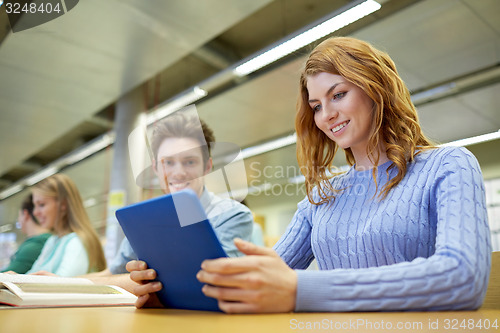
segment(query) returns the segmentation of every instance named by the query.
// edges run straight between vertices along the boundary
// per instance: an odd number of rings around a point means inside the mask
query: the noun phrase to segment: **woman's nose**
[[[329,121],[336,118],[338,115],[339,114],[336,108],[329,105],[325,105],[322,110],[322,116],[324,121]]]

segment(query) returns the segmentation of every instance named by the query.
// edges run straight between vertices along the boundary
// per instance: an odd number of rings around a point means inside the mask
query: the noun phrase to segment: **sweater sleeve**
[[[274,249],[280,256],[291,268],[298,269],[304,269],[308,267],[314,258],[311,246],[311,231],[312,227],[311,223],[312,219],[311,212],[312,209],[306,196],[306,198],[298,204],[298,208],[291,222],[288,226],[285,232],[278,242],[275,244]]]
[[[491,251],[483,182],[479,166],[473,155],[465,149],[451,149],[443,157],[436,175],[429,175],[434,181],[430,188],[436,207],[430,207],[429,212],[433,211],[437,216],[435,251],[429,258],[417,258],[412,261],[383,266],[357,269],[342,269],[319,271],[297,271],[298,278],[296,311],[369,311],[392,310],[446,310],[475,309],[481,305],[486,291],[490,267]]]

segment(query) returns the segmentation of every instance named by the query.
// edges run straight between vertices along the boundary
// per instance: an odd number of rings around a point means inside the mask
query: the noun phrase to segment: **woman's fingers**
[[[238,302],[250,302],[255,301],[256,293],[252,290],[243,289],[235,288],[230,288],[218,287],[207,285],[203,285],[202,291],[206,296],[218,299],[218,300]]]
[[[269,265],[272,265],[277,260],[281,261],[281,259],[273,256],[267,255],[248,255],[243,257],[229,258],[223,258],[208,260],[203,261],[201,265],[202,270],[209,272],[215,273],[226,274],[235,274],[242,273],[250,271],[258,270]]]
[[[228,258],[203,261],[202,270],[196,275],[199,281],[206,284],[202,290],[206,296],[217,299],[221,310],[229,313],[264,312],[290,312],[295,308],[297,277],[296,272],[286,265],[279,256],[275,256],[272,250],[251,245],[247,250],[254,254],[238,258]]]
[[[232,288],[251,289],[258,289],[264,285],[264,276],[260,274],[256,274],[251,272],[247,272],[236,274],[223,274],[207,272],[202,270],[203,271],[199,271],[196,277],[200,282],[215,286]]]
[[[278,256],[276,252],[273,249],[261,246],[259,246],[247,241],[245,241],[239,238],[235,238],[234,243],[239,250],[243,253],[247,255],[259,255]]]
[[[257,304],[253,303],[246,303],[227,301],[223,301],[219,300],[218,305],[221,311],[225,312],[226,313],[252,313],[271,312],[269,311],[262,311]]]

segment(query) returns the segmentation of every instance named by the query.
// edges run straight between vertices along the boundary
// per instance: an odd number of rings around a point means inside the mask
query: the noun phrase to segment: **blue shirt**
[[[68,277],[82,275],[88,273],[89,263],[87,251],[76,233],[74,232],[61,237],[54,235],[49,237],[44,246],[40,255],[27,274],[36,272],[42,270],[50,272],[60,276]]]
[[[343,190],[334,201],[320,205],[313,205],[306,199],[300,203],[291,223],[275,249],[288,265],[296,269],[298,277],[296,311],[369,311],[392,310],[449,310],[476,309],[481,305],[487,288],[491,257],[491,248],[483,181],[480,168],[474,156],[464,148],[449,147],[424,151],[408,164],[407,173],[400,183],[381,201],[376,195],[372,171],[356,171],[353,167],[345,174],[331,179],[334,188]],[[378,166],[378,190],[388,181],[386,171],[391,162]],[[315,257],[320,271],[304,270]],[[394,177],[397,170],[391,169],[388,177]]]
[[[224,250],[229,257],[242,256],[241,252],[238,251],[233,242],[234,238],[238,237],[245,240],[250,241],[252,236],[253,216],[248,208],[235,200],[220,198],[205,189],[200,198],[201,203],[212,226]],[[112,261],[109,267],[112,274],[116,274],[127,273],[125,266],[130,260],[137,260],[137,256],[133,250],[128,240],[124,238],[120,246],[119,252]]]

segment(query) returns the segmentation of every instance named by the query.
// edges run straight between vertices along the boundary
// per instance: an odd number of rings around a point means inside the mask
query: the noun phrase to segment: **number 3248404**
[[[46,14],[55,13],[60,13],[62,10],[59,2],[54,5],[51,3],[43,3],[38,4],[34,3],[26,3],[23,5],[19,3],[13,3],[7,2],[9,3],[5,3],[5,9],[7,14],[19,14],[23,13],[27,14],[29,13],[33,14],[38,13],[48,13]]]
[[[498,319],[491,320],[489,319],[465,319],[461,320],[457,319],[445,319],[443,323],[444,324],[443,329],[448,330],[459,330],[457,329],[467,330],[476,329],[487,330],[491,329],[496,330],[499,328]]]

